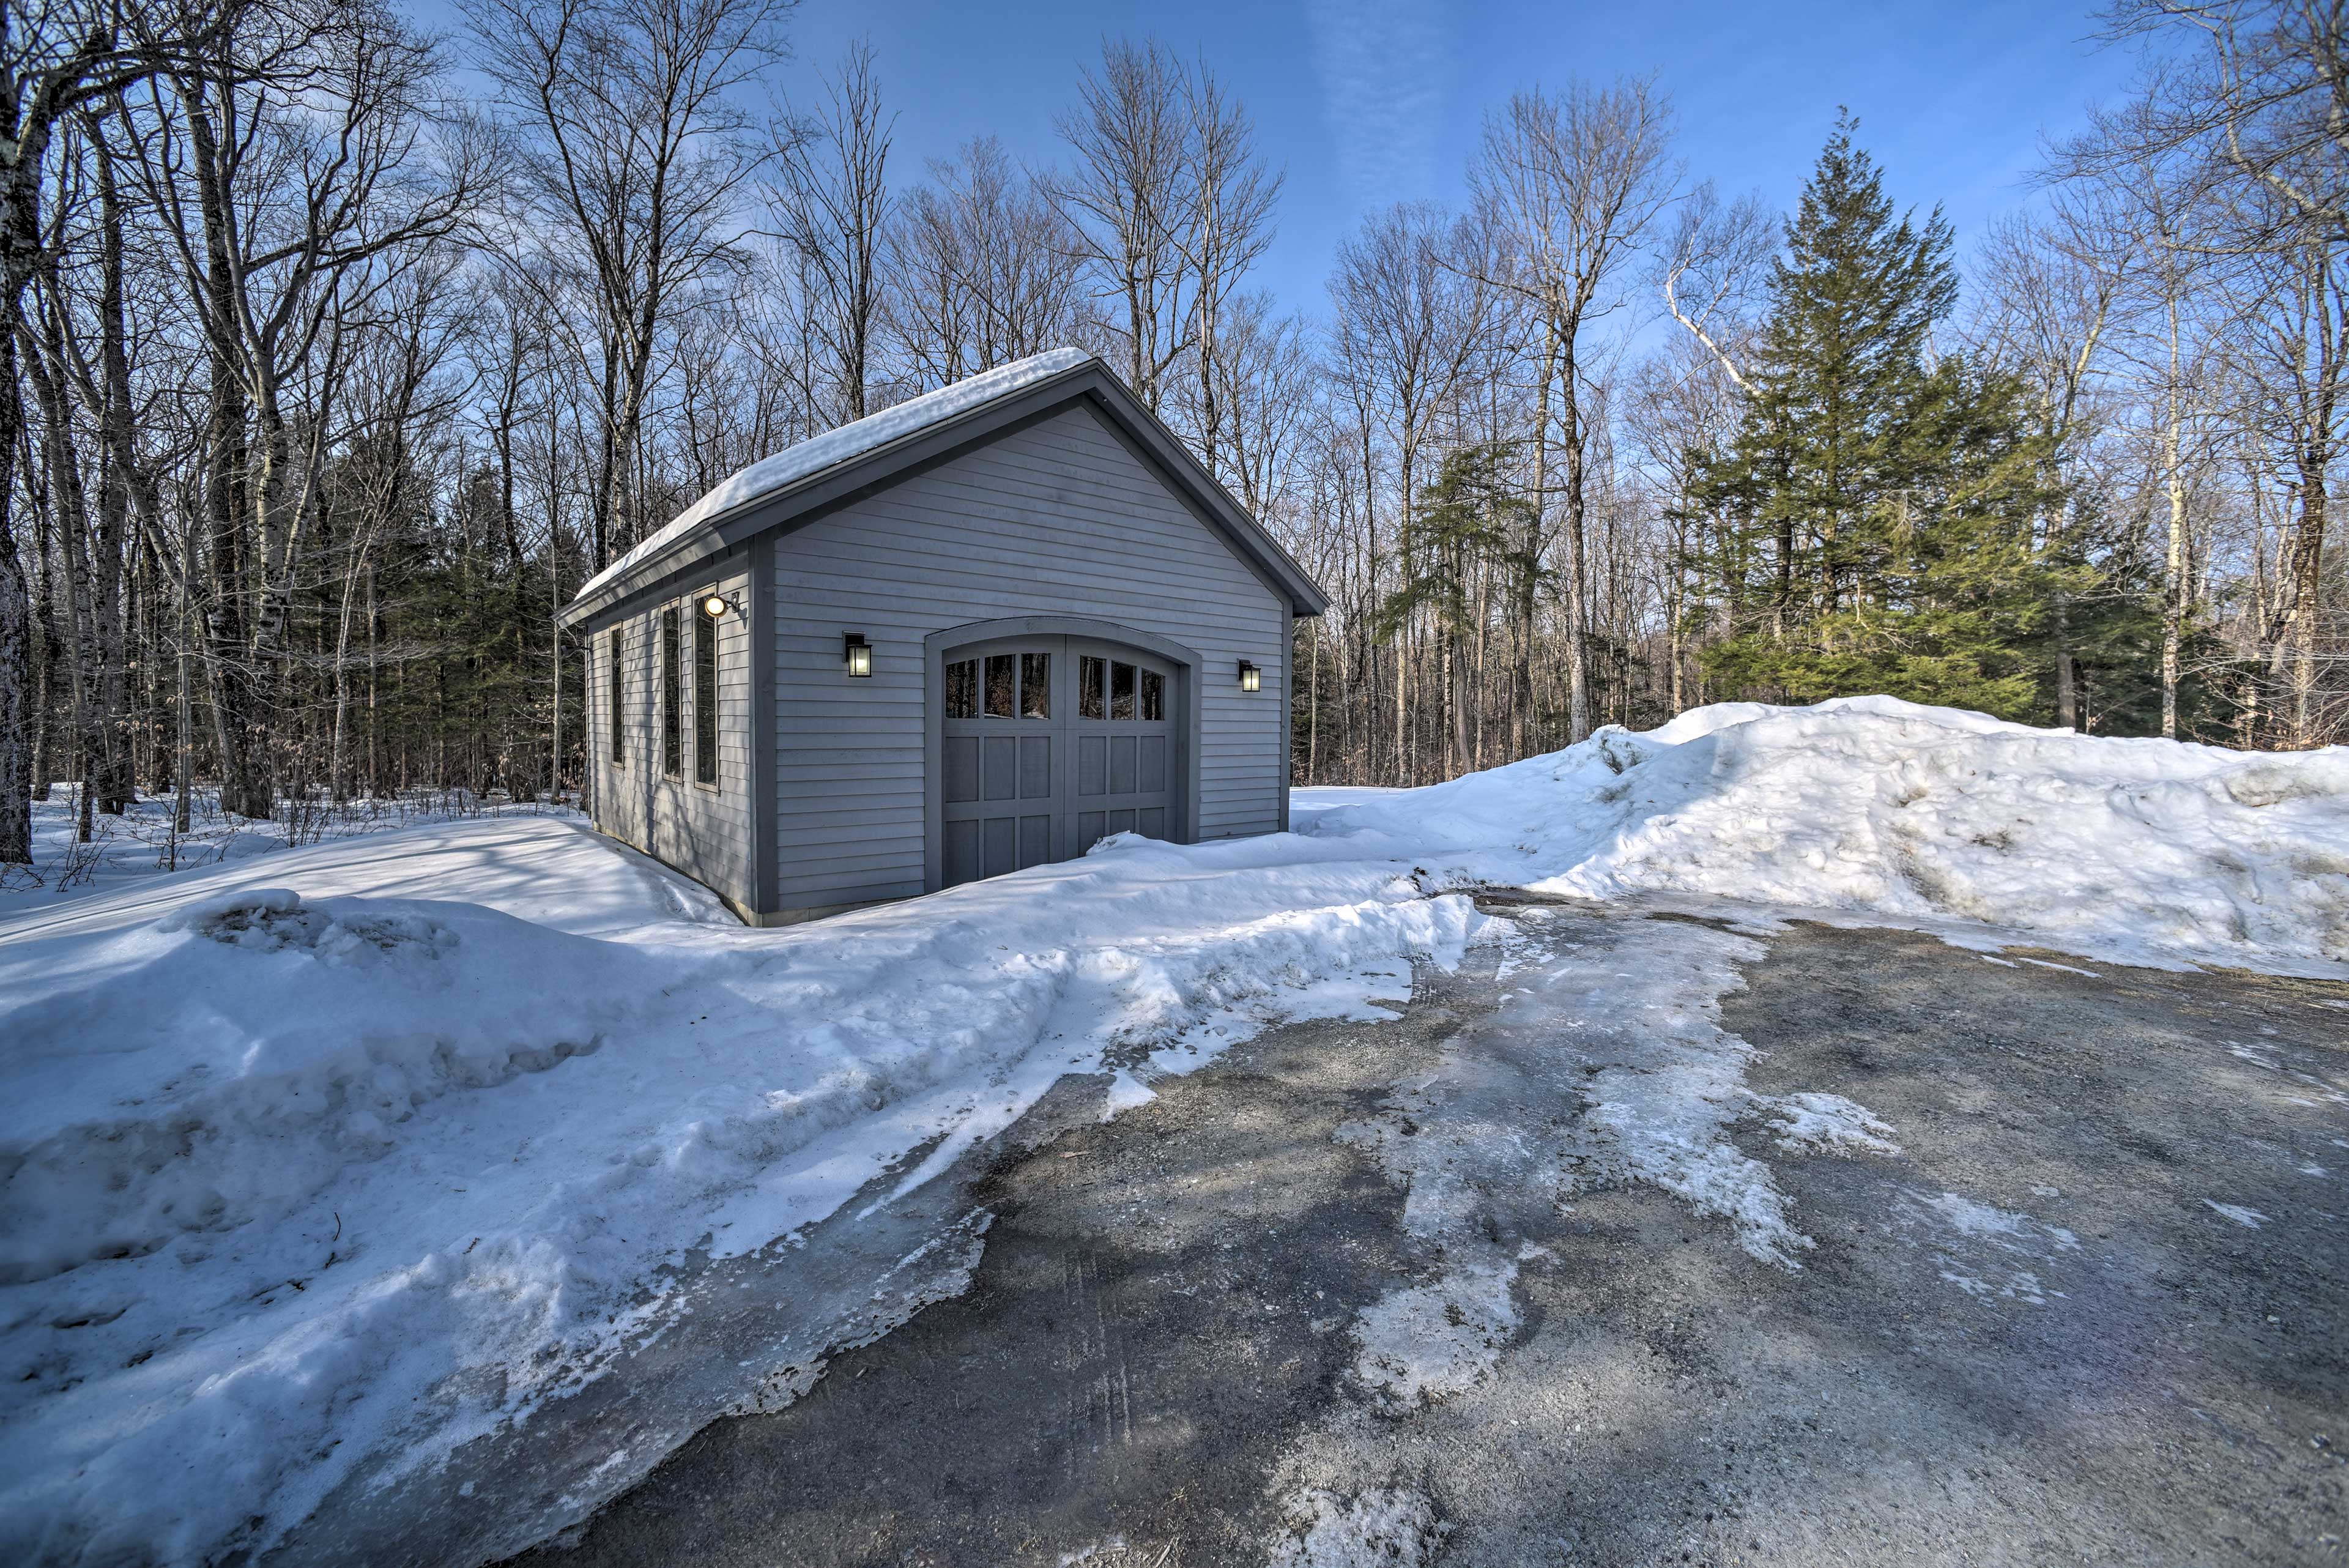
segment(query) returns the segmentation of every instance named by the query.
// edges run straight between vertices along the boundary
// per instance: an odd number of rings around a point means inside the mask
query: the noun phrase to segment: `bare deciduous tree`
[[[1618,307],[1620,278],[1648,227],[1675,194],[1681,170],[1670,152],[1671,107],[1650,80],[1632,78],[1599,89],[1578,84],[1554,97],[1537,88],[1518,94],[1488,124],[1470,180],[1477,198],[1508,231],[1516,265],[1496,280],[1527,298],[1537,313],[1543,346],[1537,382],[1536,491],[1543,499],[1531,525],[1538,529],[1548,490],[1552,388],[1558,398],[1556,430],[1566,471],[1561,491],[1568,550],[1569,733],[1579,741],[1591,728],[1584,597],[1588,573],[1585,471],[1588,431],[1582,414],[1582,347],[1585,329]],[[1521,701],[1530,706],[1530,628],[1534,586],[1529,570],[1521,574],[1515,598],[1519,627]],[[1540,559],[1537,537],[1523,554],[1528,563]]]
[[[510,242],[530,240],[553,264],[545,281],[572,286],[550,297],[550,315],[595,389],[598,419],[592,553],[598,566],[626,549],[648,525],[636,502],[643,423],[657,372],[661,336],[696,289],[742,266],[740,195],[764,160],[738,90],[785,52],[780,28],[796,0],[484,0],[472,16],[478,62],[498,84],[520,148],[517,210],[505,220]]]
[[[877,265],[890,207],[885,171],[895,117],[885,115],[869,43],[852,44],[839,72],[823,82],[824,105],[777,129],[778,184],[772,202],[783,239],[802,263],[802,276],[812,295],[814,326],[827,354],[833,389],[844,420],[865,417],[883,286]]]

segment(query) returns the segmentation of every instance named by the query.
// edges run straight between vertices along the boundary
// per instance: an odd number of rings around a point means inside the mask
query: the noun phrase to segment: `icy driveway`
[[[1520,940],[1429,985],[1400,1023],[1304,1024],[1267,1036],[1111,1124],[1095,1125],[1073,1082],[1044,1107],[1076,1130],[1001,1161],[978,1194],[997,1217],[972,1290],[831,1369],[796,1407],[709,1428],[545,1563],[1199,1563],[2338,1562],[2344,1522],[2344,1174],[2349,1174],[2349,984],[1987,958],[1915,935],[1805,926],[1757,938],[1706,923],[1585,909],[1532,913]],[[1685,1002],[1715,970],[1745,981],[1707,1008],[1581,1012],[1594,990],[1670,978]]]

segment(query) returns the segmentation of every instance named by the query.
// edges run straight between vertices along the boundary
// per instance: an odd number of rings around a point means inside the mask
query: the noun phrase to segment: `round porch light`
[[[1253,693],[1260,691],[1260,670],[1255,663],[1242,659],[1238,664],[1238,678],[1240,689],[1244,691]]]
[[[705,615],[714,619],[722,618],[730,612],[732,607],[722,595],[714,593],[706,597],[701,602],[700,607]]]

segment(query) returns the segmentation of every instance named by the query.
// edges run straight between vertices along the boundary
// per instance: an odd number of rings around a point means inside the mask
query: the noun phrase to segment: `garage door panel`
[[[1141,793],[1157,793],[1166,790],[1166,738],[1162,735],[1145,735],[1139,738],[1139,776],[1136,786]]]
[[[1136,789],[1138,737],[1131,735],[1112,735],[1109,742],[1109,793],[1115,795],[1132,794]]]
[[[1105,794],[1108,788],[1107,737],[1100,734],[1082,734],[1078,737],[1078,775],[1077,793],[1082,796],[1096,796]]]
[[[983,798],[989,802],[1017,799],[1019,794],[1019,737],[1010,735],[983,737]]]
[[[1053,816],[1048,815],[1025,815],[1019,819],[1019,867],[1022,869],[1051,861]]]
[[[947,886],[976,879],[981,875],[978,845],[978,824],[976,820],[947,821],[944,824],[943,879]]]
[[[1076,853],[1081,854],[1104,836],[1105,813],[1097,810],[1078,813],[1078,843],[1073,847]]]
[[[1165,826],[1166,811],[1164,807],[1150,807],[1142,809],[1137,813],[1137,831],[1149,837],[1164,840],[1166,836]]]
[[[1018,819],[1009,815],[986,818],[981,823],[982,846],[982,877],[994,877],[1017,869]]]
[[[978,737],[947,737],[943,749],[944,775],[943,779],[944,799],[947,804],[962,804],[978,800],[979,743]]]
[[[1018,798],[1023,801],[1049,800],[1055,793],[1052,767],[1053,754],[1052,737],[1048,734],[1018,737],[1019,773]]]

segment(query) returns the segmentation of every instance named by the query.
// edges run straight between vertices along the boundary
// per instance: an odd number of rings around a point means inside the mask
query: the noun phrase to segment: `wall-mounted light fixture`
[[[1240,689],[1246,692],[1254,693],[1260,690],[1261,672],[1257,665],[1246,659],[1238,662],[1238,679]]]
[[[869,678],[872,673],[871,649],[863,633],[851,632],[844,634],[844,659],[848,675],[856,678]]]
[[[713,619],[720,618],[734,611],[734,606],[721,594],[714,592],[701,598],[699,607],[703,614]]]

